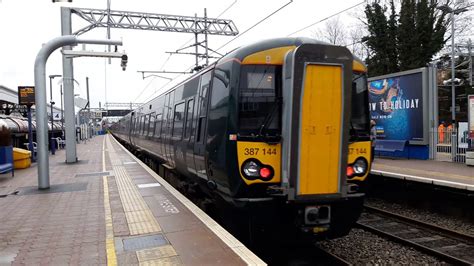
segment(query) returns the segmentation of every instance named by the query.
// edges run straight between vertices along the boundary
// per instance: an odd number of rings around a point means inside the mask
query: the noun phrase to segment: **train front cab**
[[[285,211],[280,214],[291,218],[297,229],[305,234],[320,237],[336,237],[347,234],[361,213],[364,193],[358,192],[356,182],[364,180],[369,170],[370,142],[368,138],[355,138],[349,134],[354,134],[351,115],[356,107],[352,108],[351,104],[354,97],[352,93],[357,84],[353,84],[354,70],[358,70],[362,76],[365,70],[362,64],[355,62],[351,53],[345,48],[320,44],[303,44],[297,47],[285,47],[272,49],[265,57],[265,52],[249,57],[269,59],[273,56],[278,57],[278,51],[283,65],[281,74],[282,80],[281,97],[276,97],[276,103],[281,99],[282,104],[280,125],[281,133],[281,140],[251,141],[238,141],[238,156],[241,175],[247,184],[264,183],[269,184],[267,192],[285,203]],[[363,113],[360,118],[364,121],[364,132],[368,132],[368,113]],[[267,133],[271,127],[270,122],[266,120],[262,126]],[[359,88],[359,92],[367,97],[366,92]],[[241,74],[241,83],[246,81]],[[365,110],[368,105],[358,107]],[[246,60],[241,62],[244,69]],[[264,139],[261,129],[259,135]],[[262,76],[263,79],[275,78]],[[272,107],[269,112],[274,112]]]

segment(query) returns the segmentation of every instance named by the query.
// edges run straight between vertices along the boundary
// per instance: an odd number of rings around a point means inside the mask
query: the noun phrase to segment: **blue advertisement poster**
[[[422,73],[417,73],[375,80],[369,82],[369,106],[371,117],[376,123],[377,139],[398,140],[419,141],[423,140],[423,84]]]

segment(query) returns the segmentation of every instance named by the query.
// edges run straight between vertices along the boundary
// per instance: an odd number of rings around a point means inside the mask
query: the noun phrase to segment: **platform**
[[[474,167],[458,163],[434,161],[435,160],[417,160],[395,159],[389,159],[375,158],[371,171],[371,175],[376,175],[395,178],[424,183],[430,183],[434,185],[442,186],[465,190],[474,191]]]
[[[79,162],[74,164],[65,164],[64,150],[58,150],[54,156],[50,155],[51,189],[43,191],[37,190],[37,171],[36,164],[27,169],[15,171],[15,178],[8,174],[0,176],[0,264],[27,265],[160,265],[265,265],[262,261],[231,235],[144,164],[128,152],[110,135],[97,136],[85,144],[77,145]]]

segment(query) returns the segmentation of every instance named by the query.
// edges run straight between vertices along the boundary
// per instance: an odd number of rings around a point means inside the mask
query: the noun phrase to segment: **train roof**
[[[239,47],[230,52],[215,62],[196,73],[195,73],[186,79],[175,85],[172,87],[177,87],[199,75],[208,70],[213,68],[221,62],[234,58],[242,60],[247,56],[257,52],[265,50],[279,47],[292,46],[299,46],[303,44],[313,44],[334,45],[329,43],[310,38],[304,37],[284,37],[280,38],[276,38],[268,39],[260,41],[250,44]],[[360,59],[353,54],[354,59],[365,66],[365,63]],[[153,99],[157,98],[166,93],[165,91],[159,95],[153,98]],[[133,111],[124,116],[125,117],[130,117]],[[137,108],[134,111],[138,109],[142,108],[147,105],[145,104]]]
[[[261,51],[279,47],[290,46],[299,46],[303,44],[313,44],[334,45],[329,43],[320,41],[315,39],[303,37],[285,37],[281,38],[276,38],[264,40],[247,45],[237,48],[219,60],[220,61],[224,61],[231,58],[236,58],[242,60],[247,56],[254,53]],[[354,60],[355,60],[365,65],[363,61],[359,58],[353,54]]]

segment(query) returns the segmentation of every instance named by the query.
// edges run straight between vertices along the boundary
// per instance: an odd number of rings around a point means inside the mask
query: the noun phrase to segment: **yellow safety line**
[[[113,223],[109,197],[109,192],[107,176],[103,176],[104,198],[105,219],[106,231],[106,247],[107,261],[107,265],[111,265],[113,266],[117,265],[117,259],[115,249],[114,238]],[[102,171],[104,172],[106,171],[105,158],[105,142],[108,137],[107,134],[104,138],[102,150]]]

